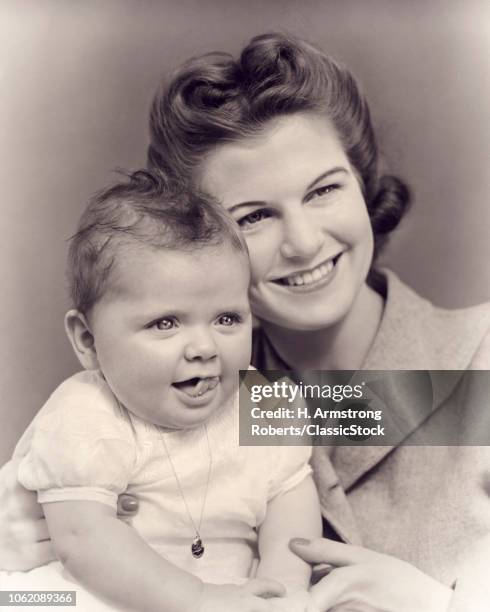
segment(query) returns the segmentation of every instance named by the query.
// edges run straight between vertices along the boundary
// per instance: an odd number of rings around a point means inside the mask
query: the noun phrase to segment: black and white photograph
[[[76,609],[83,612],[490,612],[490,120],[490,4],[483,0],[0,0],[0,173],[2,181],[0,484],[0,610]]]

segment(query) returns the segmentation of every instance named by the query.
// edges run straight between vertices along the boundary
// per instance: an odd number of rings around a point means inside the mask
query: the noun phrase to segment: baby
[[[273,610],[303,611],[315,609],[307,593],[311,569],[289,551],[288,542],[293,537],[314,538],[322,533],[319,506],[308,463],[311,449],[304,447],[239,447],[238,442],[238,370],[248,368],[251,343],[251,315],[248,302],[249,269],[247,251],[238,230],[219,205],[200,194],[190,193],[140,170],[126,181],[98,194],[85,211],[70,246],[69,273],[74,308],[66,314],[65,327],[74,350],[85,371],[72,376],[56,389],[21,439],[14,453],[22,458],[18,478],[26,488],[37,491],[59,561],[23,574],[4,575],[3,588],[76,590],[78,610],[130,609],[150,611],[249,612]],[[127,490],[140,500],[140,509],[131,526],[116,518],[117,496]]]

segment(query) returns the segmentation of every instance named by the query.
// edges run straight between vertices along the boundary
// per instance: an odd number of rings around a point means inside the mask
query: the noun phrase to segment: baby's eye
[[[249,227],[258,223],[269,217],[270,217],[270,213],[265,209],[259,209],[248,214],[241,218],[237,219],[237,222],[240,227],[245,228]]]
[[[168,331],[173,329],[178,325],[175,319],[171,317],[164,317],[153,322],[150,327],[157,329],[161,331]]]
[[[218,324],[223,326],[230,327],[239,323],[243,320],[241,318],[238,314],[234,313],[226,313],[221,315],[220,315],[217,321]]]

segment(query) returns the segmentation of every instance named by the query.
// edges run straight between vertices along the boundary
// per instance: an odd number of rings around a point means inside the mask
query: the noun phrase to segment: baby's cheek
[[[107,378],[109,378],[114,391],[119,400],[129,407],[147,401],[149,396],[162,384],[162,366],[158,367],[159,362],[156,362],[143,354],[130,351],[125,351],[117,361],[117,363],[113,363]]]
[[[243,331],[242,335],[242,339],[240,344],[241,350],[239,351],[237,367],[236,369],[246,369],[249,367],[251,359],[252,343],[252,329],[251,324]]]
[[[241,370],[248,369],[251,358],[251,326],[247,326],[240,333],[230,337],[228,344],[221,348],[221,359],[223,371],[227,374],[228,378],[235,384],[236,376],[236,371]]]

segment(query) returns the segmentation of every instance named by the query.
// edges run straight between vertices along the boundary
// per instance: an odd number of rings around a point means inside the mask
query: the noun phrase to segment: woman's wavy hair
[[[352,74],[344,67],[312,45],[293,36],[281,33],[268,33],[253,38],[245,47],[237,60],[227,53],[212,53],[191,59],[180,67],[168,83],[162,83],[153,101],[150,117],[150,144],[148,152],[148,167],[168,173],[176,172],[189,181],[205,156],[217,146],[259,134],[272,119],[296,113],[314,113],[324,115],[334,126],[352,166],[357,172],[367,206],[375,239],[374,260],[386,242],[389,233],[395,229],[409,206],[410,195],[407,187],[398,177],[380,174],[378,149],[367,102]]]

